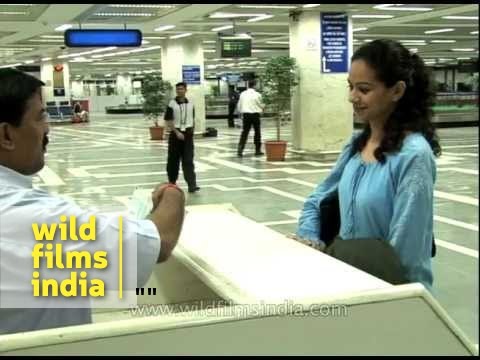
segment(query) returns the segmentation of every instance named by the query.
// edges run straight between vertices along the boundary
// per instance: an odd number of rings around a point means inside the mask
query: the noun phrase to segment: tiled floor
[[[81,205],[108,211],[122,210],[126,200],[136,187],[151,188],[158,183],[166,181],[166,142],[149,141],[148,124],[140,115],[94,115],[90,124],[62,125],[52,125],[46,167],[35,180],[35,184],[50,191],[71,196]],[[335,161],[317,161],[307,160],[297,153],[289,153],[284,163],[267,163],[264,157],[254,157],[253,129],[242,159],[236,158],[236,147],[241,129],[227,129],[227,120],[207,120],[207,126],[217,127],[220,135],[216,138],[197,139],[195,145],[195,162],[198,180],[201,191],[188,197],[188,205],[226,203],[231,203],[244,215],[283,233],[295,232],[296,218],[305,198],[326,175]],[[435,222],[434,227],[438,250],[434,263],[436,297],[447,312],[474,343],[478,343],[478,173],[478,127],[439,129],[444,154],[437,162],[438,172],[435,194]],[[272,123],[263,123],[263,139],[272,139],[276,135]],[[282,131],[283,139],[290,139],[291,133],[287,124]],[[179,184],[186,187],[182,177]]]

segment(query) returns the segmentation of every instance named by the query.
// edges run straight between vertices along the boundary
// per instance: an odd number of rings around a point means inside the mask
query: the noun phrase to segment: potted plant
[[[159,117],[166,109],[172,89],[172,85],[167,81],[162,80],[161,76],[154,74],[148,74],[143,78],[141,91],[143,98],[143,111],[146,118],[152,121],[154,126],[149,128],[151,137],[151,140],[163,140],[164,126],[159,125]]]
[[[260,77],[263,85],[263,90],[262,97],[265,105],[270,107],[274,115],[276,122],[277,137],[276,141],[266,141],[265,146],[267,157],[267,161],[284,161],[285,157],[287,142],[280,139],[280,133],[281,121],[286,112],[290,110],[292,96],[294,88],[298,83],[296,60],[288,56],[279,56],[270,59],[266,65],[264,74]]]

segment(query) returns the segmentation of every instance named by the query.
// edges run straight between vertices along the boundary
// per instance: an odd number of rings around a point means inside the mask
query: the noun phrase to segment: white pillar
[[[128,97],[133,94],[132,89],[132,79],[130,75],[126,74],[122,74],[117,76],[116,80],[117,94],[120,96]]]
[[[44,102],[49,101],[63,101],[70,100],[70,85],[69,66],[68,62],[61,63],[61,62],[46,62],[41,64],[41,74],[40,72],[41,80],[46,84],[42,90],[42,94]],[[57,72],[59,76],[63,76],[63,87],[65,90],[65,96],[54,96],[54,73]],[[62,71],[57,71],[54,69],[55,65],[62,65]]]
[[[204,59],[202,42],[199,38],[191,37],[168,40],[162,46],[161,67],[162,65],[162,79],[169,81],[174,88],[175,84],[182,81],[182,65],[195,65],[200,67],[200,85],[187,84],[187,92],[186,97],[194,101],[195,107],[196,120],[195,129],[195,134],[200,134],[204,132],[206,127],[205,114],[205,102]],[[175,88],[173,91],[175,95]]]
[[[314,11],[306,11],[290,19],[290,56],[296,59],[298,67],[300,80],[292,100],[292,133],[294,148],[310,152],[335,151],[341,150],[342,146],[351,135],[353,130],[353,114],[352,107],[348,100],[348,73],[322,73],[321,32],[320,12]],[[348,62],[350,61],[352,50],[352,28],[351,21],[349,18],[348,35]]]
[[[72,98],[76,98],[76,99],[84,97],[83,82],[78,80],[75,80],[71,82],[71,94]]]

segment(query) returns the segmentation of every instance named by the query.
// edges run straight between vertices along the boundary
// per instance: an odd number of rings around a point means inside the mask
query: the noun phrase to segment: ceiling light
[[[64,24],[54,29],[56,31],[63,31],[69,29],[73,27],[73,25],[69,24]]]
[[[418,52],[418,48],[410,48],[409,51],[413,53],[414,53]]]
[[[106,13],[95,13],[94,16],[114,17],[116,16],[119,17],[150,17],[154,15],[155,14],[149,13],[110,13],[104,12]]]
[[[61,39],[59,38],[63,39],[65,37],[62,35],[41,35],[42,38],[46,38]]]
[[[98,49],[90,51],[88,52],[90,53],[94,53],[108,51],[113,50],[118,48],[115,46],[111,47],[110,47]]]
[[[208,53],[212,53],[216,52],[216,50],[208,49],[204,49],[203,52]]]
[[[108,7],[121,8],[175,8],[175,5],[170,5],[160,4],[162,5],[156,4],[158,5],[150,4],[139,5],[127,4],[112,4],[107,6],[110,6]]]
[[[360,31],[365,31],[369,29],[365,27],[360,27],[362,28],[356,28],[351,31],[355,32]]]
[[[63,43],[65,41],[62,39],[31,39],[27,41],[32,42],[55,42],[59,43],[59,42]]]
[[[142,44],[141,42],[142,45],[151,43],[147,40],[142,39]]]
[[[216,43],[216,41],[212,40],[204,40],[203,43]]]
[[[403,11],[429,11],[433,10],[432,8],[420,7],[399,7],[404,4],[380,4],[382,5],[377,5],[372,8],[374,8],[380,10],[384,10]]]
[[[257,17],[247,20],[247,22],[254,22],[263,20],[268,19],[273,17],[275,15],[263,15],[258,17]]]
[[[100,63],[94,63],[92,64],[97,66],[100,65],[104,66],[102,65],[147,65],[147,63],[145,62],[102,62]]]
[[[395,17],[392,15],[352,15],[352,18],[376,18],[389,19]]]
[[[478,20],[478,16],[443,16],[442,18],[444,19],[455,20]]]
[[[455,40],[432,40],[429,42],[434,43],[454,43],[457,41]]]
[[[16,64],[12,64],[0,66],[0,68],[5,68],[14,67],[22,65],[22,63],[14,63]]]
[[[248,33],[239,33],[241,34],[237,34],[236,33],[235,38],[246,38],[250,39],[253,37]]]
[[[426,34],[440,33],[445,32],[450,32],[455,30],[452,28],[444,28],[446,29],[431,30],[423,32]]]
[[[30,64],[36,62],[33,60],[27,60],[23,63],[28,64]]]
[[[305,4],[304,3],[303,8],[312,8],[320,6],[320,4]]]
[[[47,61],[52,59],[49,57],[45,57],[47,58],[42,58],[41,61]]]
[[[473,31],[469,33],[473,35],[478,34],[478,30],[477,31]]]
[[[191,33],[185,33],[176,35],[170,37],[170,39],[176,39],[190,36],[193,34]]]
[[[158,27],[153,30],[157,32],[158,32],[167,30],[175,28],[175,25],[165,25]]]
[[[454,48],[452,49],[451,50],[451,51],[458,52],[471,52],[476,50],[473,48]]]
[[[77,57],[72,60],[69,60],[69,62],[92,62],[95,60],[91,59],[87,59],[83,57]]]
[[[209,18],[227,18],[246,17],[257,17],[266,15],[268,14],[263,14],[255,13],[257,14],[237,13],[231,13],[217,12],[215,13],[210,15]]]
[[[287,44],[288,46],[289,42],[290,41],[266,41],[267,44]]]
[[[35,49],[33,48],[23,48],[7,47],[0,47],[0,51],[30,51]]]
[[[274,9],[293,9],[297,7],[298,6],[288,5],[238,5],[238,7],[243,8],[255,8]]]
[[[473,58],[469,57],[459,57],[456,59],[461,60],[469,60]]]
[[[1,13],[0,11],[0,15],[26,15],[30,13],[26,12],[10,11],[2,11]]]
[[[233,28],[233,25],[225,25],[227,26],[215,27],[217,28],[212,28],[211,31],[219,31]]]
[[[128,53],[135,53],[147,51],[158,49],[159,49],[162,47],[158,45],[157,46],[153,46],[145,48],[141,48],[128,51],[130,52]]]
[[[167,39],[164,37],[148,36],[144,37],[143,38],[143,39],[154,40]]]

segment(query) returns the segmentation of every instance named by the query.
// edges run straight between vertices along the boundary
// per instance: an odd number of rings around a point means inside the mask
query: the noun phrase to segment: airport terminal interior
[[[433,296],[459,329],[478,350],[479,304],[478,233],[478,4],[268,4],[0,4],[0,68],[15,67],[39,77],[45,82],[43,95],[50,118],[50,137],[44,169],[34,178],[34,186],[73,199],[81,206],[104,212],[124,211],[135,189],[150,189],[167,180],[166,166],[168,143],[165,132],[160,140],[152,140],[148,129],[154,123],[143,114],[142,82],[150,75],[160,75],[172,84],[188,79],[187,99],[191,94],[199,108],[199,124],[195,138],[195,167],[200,191],[188,194],[181,169],[178,184],[186,191],[186,206],[229,204],[239,214],[280,234],[289,235],[296,231],[299,213],[306,198],[330,172],[344,143],[361,126],[350,112],[345,130],[325,126],[316,146],[297,126],[309,126],[317,118],[324,123],[335,123],[335,113],[320,105],[316,115],[293,108],[286,111],[279,125],[282,140],[288,142],[284,161],[268,161],[266,155],[255,157],[252,128],[242,158],[236,156],[242,121],[234,114],[234,127],[228,127],[228,101],[231,89],[244,90],[249,79],[257,79],[258,91],[262,91],[262,75],[269,60],[279,56],[296,56],[299,69],[313,63],[321,74],[321,52],[320,17],[323,13],[348,13],[350,52],[365,43],[382,37],[397,40],[422,57],[435,78],[437,94],[434,117],[443,153],[437,160],[437,178],[434,191],[434,231],[438,254],[432,259],[434,279]],[[69,47],[64,44],[64,32],[69,29],[138,29],[143,33],[140,47]],[[277,121],[273,111],[266,111],[261,120],[262,142],[277,139]],[[223,39],[248,39],[248,54],[224,56]],[[319,33],[306,39],[303,32],[292,32],[293,22],[312,21],[316,16]],[[299,81],[301,94],[319,90],[321,86],[307,83],[316,77],[302,76]],[[76,120],[71,108],[77,101],[88,114],[88,121]],[[346,72],[343,85],[332,90],[332,96],[347,100]],[[329,74],[323,72],[319,79],[328,81]],[[336,138],[332,145],[321,136]],[[214,136],[208,136],[207,128],[215,128]],[[318,62],[308,60],[304,55],[318,58]],[[195,65],[201,78],[195,77]],[[304,114],[307,120],[297,120]],[[319,273],[314,279],[323,280]]]

